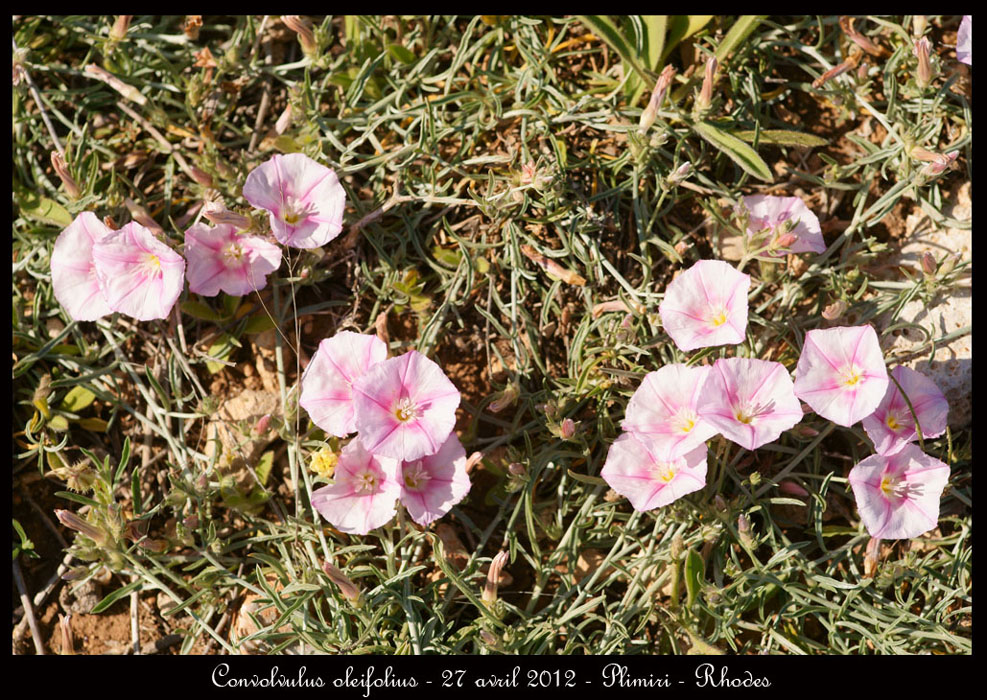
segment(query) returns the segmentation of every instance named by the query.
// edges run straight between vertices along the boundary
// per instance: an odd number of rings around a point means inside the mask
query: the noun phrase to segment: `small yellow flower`
[[[311,471],[320,476],[327,479],[332,478],[339,456],[326,445],[312,455],[309,467]]]

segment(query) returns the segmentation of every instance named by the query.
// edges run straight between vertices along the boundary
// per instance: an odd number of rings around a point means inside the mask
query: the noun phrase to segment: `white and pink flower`
[[[388,346],[375,335],[361,334],[349,331],[340,331],[331,338],[323,339],[302,375],[300,404],[308,413],[314,423],[329,434],[339,437],[344,437],[356,431],[352,384],[372,367],[386,359]]]
[[[939,516],[939,502],[949,477],[949,467],[944,463],[922,452],[916,445],[908,443],[894,455],[872,455],[855,465],[848,476],[863,523],[872,537],[882,539],[907,539],[916,537],[935,527]]]
[[[340,531],[353,534],[363,535],[386,524],[395,516],[397,501],[401,494],[399,463],[395,460],[368,451],[358,439],[353,439],[342,449],[334,473],[334,482],[313,492],[312,504],[324,518]]]
[[[699,395],[704,382],[711,371],[711,367],[691,367],[677,363],[664,366],[656,371],[648,373],[628,403],[622,427],[625,431],[644,435],[675,456],[695,449],[718,432],[717,428],[704,419],[698,408]]]
[[[884,455],[893,454],[918,437],[914,419],[906,401],[906,395],[915,412],[924,439],[941,436],[946,430],[949,406],[946,398],[933,381],[921,373],[904,366],[898,366],[890,373],[897,382],[889,382],[886,393],[874,412],[862,420],[862,427],[874,443],[876,453]]]
[[[401,501],[414,521],[425,527],[443,516],[466,496],[470,489],[471,483],[466,468],[466,453],[458,437],[453,432],[435,454],[402,463],[401,472]]]
[[[957,45],[956,49],[957,59],[961,62],[966,64],[972,66],[972,17],[966,14],[962,19],[957,34]]]
[[[778,438],[785,431],[793,427],[801,421],[803,413],[787,369],[781,363],[745,358],[728,358],[716,360],[702,389],[698,404],[700,414],[725,437],[749,450],[753,450]]]
[[[277,240],[287,246],[307,249],[322,246],[337,237],[342,230],[345,201],[345,192],[334,172],[300,152],[284,155],[276,155],[250,172],[243,187],[243,196],[254,206],[269,212],[271,228]]]
[[[799,197],[784,197],[769,195],[752,195],[743,197],[743,204],[749,213],[747,232],[748,236],[759,234],[767,237],[761,239],[764,245],[774,246],[775,250],[769,249],[766,254],[780,255],[786,253],[825,252],[826,248],[818,218]]]
[[[93,260],[101,292],[110,308],[142,321],[166,318],[183,290],[185,279],[185,261],[178,253],[156,238],[147,227],[132,221],[120,229],[104,236],[93,245]]]
[[[796,395],[808,404],[816,413],[837,424],[848,427],[873,413],[885,395],[889,381],[877,334],[871,325],[809,330],[806,335],[804,344],[797,366],[794,386]]]
[[[413,461],[437,453],[454,428],[461,394],[437,364],[412,349],[404,355],[380,362],[353,382],[353,397],[356,419],[355,424],[361,439],[369,450],[377,454],[405,461]]]
[[[77,216],[69,226],[61,232],[56,240],[50,259],[53,293],[73,321],[94,321],[111,313],[111,309],[100,288],[93,258],[93,245],[113,232],[91,212],[83,212]]]
[[[191,292],[205,296],[216,296],[221,291],[233,296],[241,296],[264,288],[267,283],[267,275],[279,268],[281,261],[281,251],[277,246],[257,236],[238,235],[236,227],[224,223],[213,227],[200,223],[192,226],[185,233],[185,254],[187,261],[187,276]]]
[[[662,325],[680,350],[689,351],[697,348],[740,343],[745,339],[748,317],[748,294],[751,278],[724,261],[704,260],[696,263],[669,284],[659,308]]]
[[[674,457],[647,436],[624,432],[611,446],[600,475],[616,492],[628,498],[634,509],[638,511],[646,511],[665,506],[687,494],[700,490],[705,486],[707,469],[707,448],[705,444]]]

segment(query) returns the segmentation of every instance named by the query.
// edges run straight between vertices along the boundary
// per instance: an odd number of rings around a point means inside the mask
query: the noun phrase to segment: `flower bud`
[[[786,480],[779,483],[778,487],[781,492],[789,495],[807,497],[810,495],[808,491],[794,481]]]
[[[938,267],[935,257],[931,252],[926,251],[922,256],[921,261],[921,266],[924,273],[930,277],[934,276]]]
[[[697,113],[702,114],[709,110],[712,102],[713,90],[715,82],[715,75],[717,68],[717,61],[715,57],[711,57],[706,61],[704,77],[701,90],[695,104]]]
[[[930,177],[935,177],[945,172],[956,159],[959,153],[958,151],[953,151],[947,154],[934,154],[935,158],[922,168],[920,172],[923,176]]]
[[[480,636],[484,643],[489,646],[494,647],[499,644],[499,639],[492,633],[485,629],[480,629]]]
[[[468,475],[475,466],[481,462],[483,457],[483,452],[477,451],[471,454],[468,458],[465,466],[465,470]]]
[[[270,424],[271,418],[271,414],[264,414],[256,423],[253,429],[253,432],[258,435],[263,435],[268,429]]]
[[[874,56],[882,56],[884,51],[869,38],[855,29],[853,25],[855,18],[843,16],[839,20],[839,24],[844,33],[849,38],[858,46],[866,52]]]
[[[521,464],[517,462],[513,462],[508,465],[508,470],[510,474],[516,477],[523,477],[526,473],[525,467]]]
[[[220,202],[208,202],[202,207],[203,216],[208,220],[214,224],[225,224],[234,226],[239,230],[245,230],[251,228],[252,222],[249,217],[233,212],[227,209]]]
[[[114,42],[119,42],[125,37],[132,19],[133,15],[118,15],[111,29],[109,35],[110,40]]]
[[[189,172],[192,178],[199,184],[208,188],[213,186],[213,179],[209,174],[194,166],[189,166]]]
[[[935,76],[930,58],[931,44],[927,38],[923,37],[915,42],[913,53],[918,59],[918,67],[916,77],[916,83],[921,88],[927,88],[931,83]]]
[[[482,599],[489,607],[496,603],[498,596],[498,584],[501,574],[501,572],[509,557],[509,551],[503,550],[498,553],[493,559],[488,570],[487,576],[482,595]]]
[[[52,151],[50,155],[51,163],[57,175],[62,182],[67,194],[71,199],[75,199],[79,198],[81,191],[78,185],[70,174],[63,156],[57,151]]]
[[[773,243],[772,247],[778,250],[786,250],[799,239],[794,233],[785,233],[777,237]]]
[[[489,404],[488,410],[493,413],[497,413],[511,405],[514,404],[520,394],[519,386],[512,382],[504,389],[496,399]]]
[[[287,130],[291,123],[292,119],[292,108],[290,104],[288,104],[275,123],[275,130],[278,135],[282,135]]]
[[[323,564],[323,570],[334,584],[339,587],[341,594],[357,608],[361,607],[362,603],[361,590],[337,567],[327,560]]]
[[[61,646],[60,655],[74,655],[74,644],[71,623],[71,615],[65,615],[60,617],[59,622],[59,627],[61,639]]]
[[[752,548],[755,543],[752,533],[751,526],[749,519],[745,514],[741,514],[738,516],[737,525],[738,535],[742,544],[748,548]]]
[[[105,532],[80,517],[75,513],[65,510],[56,509],[55,514],[58,520],[65,526],[82,534],[92,540],[99,545],[105,544],[107,537]]]
[[[920,37],[925,33],[928,25],[927,19],[925,15],[914,15],[912,18],[912,24],[913,36]]]
[[[658,111],[675,74],[675,68],[669,65],[665,67],[657,80],[647,107],[642,114],[640,119],[638,132],[642,135],[649,129],[656,119]]]
[[[671,187],[677,186],[688,178],[692,170],[691,162],[687,161],[681,165],[671,174],[666,179],[666,183]]]
[[[566,440],[571,439],[575,434],[576,424],[571,418],[565,418],[561,423],[559,427],[559,432],[561,437]]]
[[[822,313],[823,318],[830,321],[838,320],[846,311],[848,307],[847,302],[841,299],[825,307]]]
[[[285,25],[295,32],[296,32],[304,53],[310,60],[315,61],[318,57],[318,46],[312,29],[308,22],[297,15],[282,15],[281,18]]]

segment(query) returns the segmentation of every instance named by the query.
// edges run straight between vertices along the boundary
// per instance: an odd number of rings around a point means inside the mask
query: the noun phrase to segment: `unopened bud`
[[[125,98],[142,106],[146,105],[147,99],[138,89],[123,82],[104,69],[94,64],[87,64],[84,69],[85,73],[105,83],[121,94]]]
[[[685,550],[682,535],[677,533],[673,537],[670,548],[670,555],[673,561],[678,559]]]
[[[865,552],[864,565],[864,577],[868,578],[872,578],[877,571],[881,556],[880,539],[872,537],[868,542]]]
[[[926,251],[922,256],[921,261],[921,266],[923,271],[927,276],[932,277],[937,272],[938,265],[934,255],[930,252]]]
[[[716,494],[713,500],[714,506],[717,511],[723,512],[727,512],[727,504],[723,498],[720,494]]]
[[[487,576],[482,595],[482,599],[488,606],[492,606],[497,600],[498,594],[498,583],[500,578],[501,572],[509,557],[509,551],[503,550],[494,557],[487,572]]]
[[[785,250],[789,249],[791,245],[795,243],[799,238],[794,233],[788,232],[790,233],[785,233],[777,237],[774,242],[773,247],[778,250]]]
[[[837,301],[825,307],[822,313],[823,318],[830,321],[838,320],[846,311],[849,305],[843,300],[837,300]]]
[[[190,515],[183,519],[183,525],[190,530],[194,530],[199,527],[200,521],[198,515],[194,514]]]
[[[715,82],[715,75],[717,68],[717,61],[715,57],[711,57],[706,61],[704,77],[701,90],[695,104],[697,113],[702,114],[709,110],[712,102],[713,90]]]
[[[930,57],[931,48],[931,44],[927,38],[924,37],[916,41],[912,52],[918,59],[918,67],[916,77],[916,83],[921,88],[927,88],[935,77]]]
[[[51,393],[50,382],[51,384],[51,378],[49,374],[44,374],[41,378],[32,398],[32,404],[36,407],[46,420],[50,419],[51,415],[47,400]]]
[[[809,492],[800,485],[793,481],[785,480],[779,483],[778,487],[781,492],[789,495],[805,497],[810,496]]]
[[[189,166],[189,173],[196,182],[201,185],[208,188],[213,186],[213,179],[209,174],[194,166]]]
[[[883,50],[869,38],[855,29],[853,25],[855,18],[845,16],[840,18],[839,24],[844,33],[858,46],[866,52],[874,56],[882,56]]]
[[[521,477],[525,475],[526,471],[525,467],[521,463],[513,462],[508,465],[508,470],[510,474],[517,477]]]
[[[278,135],[282,135],[287,130],[291,123],[292,119],[292,108],[289,103],[275,123],[275,130]]]
[[[76,182],[71,176],[68,170],[67,165],[62,155],[57,151],[52,151],[50,155],[51,163],[55,171],[65,188],[67,195],[72,199],[76,199],[81,195],[81,190]]]
[[[937,157],[921,169],[921,174],[927,177],[934,177],[939,175],[946,171],[956,159],[959,154],[958,150],[945,154],[935,154]]]
[[[105,543],[107,538],[105,532],[80,517],[71,511],[56,509],[55,514],[58,520],[65,526],[82,534],[100,545]]]
[[[71,615],[65,615],[60,617],[59,623],[59,627],[61,639],[61,646],[60,655],[74,655],[74,644],[71,623]]]
[[[819,435],[819,432],[815,429],[807,425],[803,425],[799,424],[793,429],[796,434],[804,438],[813,438]],[[803,405],[803,412],[807,413],[812,411],[807,405]]]
[[[563,439],[568,440],[574,436],[576,427],[575,422],[570,418],[565,418],[561,423],[559,429],[560,435]]]
[[[669,186],[676,186],[687,179],[691,173],[692,167],[690,162],[686,161],[681,165],[671,174],[666,179],[666,181]]]
[[[220,202],[208,202],[202,209],[204,217],[214,224],[222,224],[231,225],[240,230],[245,230],[251,228],[252,222],[249,217],[233,212],[227,209]]]
[[[134,221],[150,229],[154,234],[159,235],[163,234],[163,230],[144,208],[129,198],[125,198],[124,203],[131,215]]]
[[[282,15],[281,18],[285,25],[286,25],[297,34],[304,53],[309,59],[315,61],[318,57],[318,48],[313,31],[308,22],[297,15]]]
[[[912,19],[912,24],[913,36],[920,37],[924,34],[927,28],[928,24],[926,16],[922,15],[914,15]]]
[[[187,38],[193,41],[197,40],[199,37],[199,32],[202,25],[202,15],[187,15],[183,25],[183,31]]]
[[[638,132],[643,135],[651,126],[655,120],[666,93],[671,83],[675,73],[675,68],[670,65],[665,67],[657,80],[648,104],[640,119]]]
[[[485,629],[480,629],[480,635],[481,639],[489,646],[497,646],[499,643],[499,639],[492,633]]]
[[[483,457],[483,452],[477,451],[471,454],[468,458],[465,466],[465,470],[468,475],[475,466],[481,462]]]
[[[323,562],[323,570],[334,584],[339,587],[341,593],[350,603],[359,608],[362,604],[361,591],[343,572],[329,561]]]
[[[512,382],[504,389],[496,399],[489,404],[488,410],[493,413],[497,413],[506,408],[514,403],[520,394],[519,388],[516,384]]]
[[[263,435],[268,429],[270,424],[271,418],[271,414],[266,414],[258,420],[253,429],[254,433],[258,435]]]
[[[752,534],[751,525],[748,517],[744,514],[739,514],[737,521],[737,527],[739,538],[742,544],[749,548],[751,548],[755,543]]]
[[[133,15],[118,15],[111,29],[109,35],[110,40],[114,42],[119,42],[125,37],[130,25]]]

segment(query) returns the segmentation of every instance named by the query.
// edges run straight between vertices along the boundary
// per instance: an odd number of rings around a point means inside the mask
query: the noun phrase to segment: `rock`
[[[259,435],[255,429],[260,421],[266,416],[280,416],[280,400],[278,394],[268,391],[261,391],[246,389],[237,395],[224,402],[208,425],[205,454],[211,458],[219,447],[226,453],[235,457],[240,457],[249,464],[254,465],[264,450],[278,434],[269,426]]]
[[[906,329],[885,340],[885,352],[894,365],[895,360],[930,377],[943,392],[950,404],[949,425],[954,428],[963,428],[970,424],[972,404],[972,337],[969,332],[937,347],[934,356],[930,358],[930,350],[925,335],[916,329]],[[920,299],[913,299],[904,306],[894,322],[916,323],[927,329],[934,340],[972,325],[971,268],[968,267],[952,285],[937,292],[929,304]],[[921,277],[921,257],[928,250],[938,259],[948,252],[957,256],[960,261],[971,261],[972,230],[947,227],[939,229],[919,208],[906,219],[906,233],[901,251],[890,259],[892,263],[914,270],[916,276]],[[972,213],[970,183],[966,182],[955,191],[952,204],[942,209],[946,216],[959,221],[970,220]],[[879,319],[882,329],[892,324],[890,313]]]
[[[60,590],[59,601],[63,610],[70,614],[88,614],[103,599],[101,585],[92,578],[77,586],[65,586]]]

